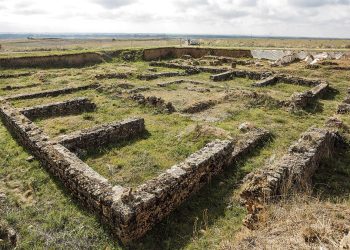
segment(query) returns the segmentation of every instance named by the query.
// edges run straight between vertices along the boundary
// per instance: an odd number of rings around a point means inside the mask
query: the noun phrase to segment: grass
[[[52,137],[82,129],[135,116],[144,117],[147,133],[140,137],[128,142],[121,142],[91,151],[83,159],[86,163],[113,183],[129,186],[135,186],[157,175],[174,164],[178,163],[213,139],[226,136],[199,129],[208,126],[215,127],[226,130],[229,136],[235,137],[239,132],[237,128],[241,123],[248,121],[273,133],[273,139],[265,145],[212,181],[196,195],[192,197],[154,228],[142,239],[133,243],[127,248],[134,249],[218,249],[234,244],[233,240],[239,233],[245,213],[236,197],[236,191],[243,177],[248,173],[281,156],[298,137],[311,126],[322,126],[329,117],[334,115],[338,104],[344,99],[350,76],[349,71],[331,72],[324,68],[317,70],[308,70],[300,63],[281,68],[273,68],[279,72],[314,78],[325,78],[339,93],[318,101],[318,105],[322,109],[292,113],[278,107],[255,103],[245,98],[239,98],[218,105],[208,110],[192,116],[185,116],[177,113],[171,114],[163,114],[150,107],[144,107],[116,95],[121,89],[115,86],[122,82],[129,82],[136,86],[151,86],[151,90],[144,93],[145,95],[154,94],[181,106],[192,102],[218,97],[226,91],[244,89],[268,94],[281,99],[287,98],[294,92],[309,89],[304,87],[286,84],[279,84],[264,88],[255,88],[250,85],[255,81],[239,78],[226,82],[214,83],[209,80],[210,74],[200,74],[187,77],[188,79],[209,82],[202,86],[212,91],[204,94],[185,90],[186,84],[175,85],[165,88],[157,87],[157,83],[181,79],[185,77],[162,78],[146,82],[137,79],[136,75],[145,72],[149,66],[144,61],[126,62],[115,60],[111,62],[84,68],[58,69],[34,69],[32,76],[15,79],[1,79],[0,87],[8,85],[27,85],[37,81],[43,83],[40,87],[11,91],[1,91],[0,95],[31,92],[41,89],[51,89],[97,82],[104,86],[109,86],[108,91],[88,90],[60,96],[18,101],[12,102],[18,108],[66,100],[80,96],[86,96],[96,103],[98,107],[96,111],[83,114],[36,120],[36,124]],[[0,205],[0,215],[19,233],[18,249],[54,249],[58,248],[79,249],[125,249],[111,235],[108,228],[103,227],[99,220],[77,203],[62,185],[46,172],[36,160],[30,162],[26,161],[29,155],[23,148],[18,145],[2,124],[0,124],[0,192],[7,194],[5,199]],[[335,204],[341,200],[349,201],[349,186],[346,181],[349,176],[349,153],[345,154],[334,161],[326,163],[320,168],[315,177],[315,193],[322,194],[323,199],[329,199]],[[95,74],[126,72],[133,72],[134,76],[126,80],[106,79],[96,81]],[[341,115],[341,119],[348,125],[350,121],[349,115]],[[24,69],[3,72],[24,72]],[[262,69],[270,69],[266,62]],[[158,68],[159,72],[172,70]],[[250,68],[245,66],[237,66],[243,69]]]

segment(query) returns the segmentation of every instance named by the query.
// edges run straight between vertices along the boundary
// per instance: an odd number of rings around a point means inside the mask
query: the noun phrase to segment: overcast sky
[[[226,34],[292,36],[337,37],[350,37],[350,0],[0,0],[0,32],[56,32],[90,32],[113,33],[183,33],[206,34]]]

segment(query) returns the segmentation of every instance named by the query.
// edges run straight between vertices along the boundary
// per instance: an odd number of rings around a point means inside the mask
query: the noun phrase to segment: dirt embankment
[[[92,65],[100,63],[104,61],[103,55],[99,53],[89,52],[85,53],[73,54],[59,55],[37,56],[24,57],[10,58],[0,58],[0,68],[34,68],[38,67],[43,68],[54,68],[63,67],[67,68],[72,67],[80,67]]]
[[[166,48],[161,48],[145,49],[143,53],[143,59],[147,61],[168,58],[179,58],[185,55],[190,55],[195,58],[200,58],[207,55],[219,56],[232,57],[236,58],[241,57],[247,57],[251,59],[252,55],[250,50],[223,49],[201,48],[184,48],[168,47],[164,47]]]

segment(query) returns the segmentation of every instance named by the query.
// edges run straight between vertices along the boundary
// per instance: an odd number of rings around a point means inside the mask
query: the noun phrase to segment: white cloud
[[[234,34],[250,35],[303,36],[342,37],[350,37],[350,0],[165,0],[73,0],[14,0],[8,1],[0,0],[0,32],[91,32],[166,33]]]

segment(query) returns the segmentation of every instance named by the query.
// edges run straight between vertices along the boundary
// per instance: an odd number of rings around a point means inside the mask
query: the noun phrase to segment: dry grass
[[[259,223],[259,229],[252,231],[243,227],[233,240],[224,241],[220,244],[221,249],[317,249],[338,249],[341,240],[350,231],[350,211],[349,202],[336,204],[307,196],[297,195],[295,197],[270,206],[264,212],[264,219]]]

